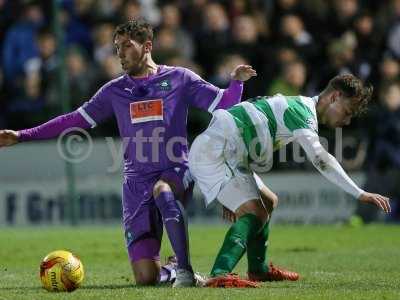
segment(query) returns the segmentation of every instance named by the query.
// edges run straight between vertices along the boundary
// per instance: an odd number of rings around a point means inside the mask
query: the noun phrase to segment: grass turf
[[[341,226],[273,226],[270,237],[269,256],[275,264],[297,271],[302,275],[301,280],[297,282],[282,282],[264,283],[260,289],[221,289],[197,288],[173,289],[167,286],[150,288],[146,287],[135,287],[132,283],[132,277],[124,247],[122,231],[120,227],[32,228],[2,228],[0,232],[0,300],[9,299],[189,299],[371,299],[400,299],[400,227],[377,225],[371,225],[356,228]],[[58,249],[67,249],[77,254],[83,262],[87,276],[82,287],[72,293],[50,293],[42,289],[38,276],[39,261],[49,252]],[[191,240],[192,261],[196,270],[203,273],[208,273],[228,226],[208,226],[192,225],[190,234]],[[235,271],[244,275],[246,271],[245,256]],[[163,245],[162,258],[172,253],[166,239]]]

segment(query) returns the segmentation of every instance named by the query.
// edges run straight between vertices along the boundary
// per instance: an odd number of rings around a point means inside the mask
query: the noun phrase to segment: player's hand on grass
[[[231,76],[231,78],[234,80],[245,81],[249,80],[250,78],[257,75],[256,71],[249,65],[239,65],[232,71]]]
[[[0,148],[2,147],[11,146],[17,143],[18,143],[18,135],[17,131],[9,130],[0,130]]]
[[[364,203],[371,203],[377,206],[382,209],[385,213],[387,213],[391,212],[391,206],[390,208],[389,198],[386,197],[378,194],[369,193],[367,192],[363,192],[359,198],[360,201]]]
[[[223,205],[222,218],[225,220],[229,221],[233,223],[236,222],[236,217],[235,213],[230,210],[224,206]]]

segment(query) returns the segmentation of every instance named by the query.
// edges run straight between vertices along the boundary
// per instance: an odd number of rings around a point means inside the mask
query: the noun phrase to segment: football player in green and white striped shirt
[[[216,110],[209,126],[194,142],[189,153],[189,165],[191,173],[203,194],[207,204],[217,199],[225,208],[225,213],[229,211],[234,212],[230,215],[235,222],[228,231],[211,272],[211,278],[208,282],[208,286],[230,286],[235,280],[238,286],[251,282],[229,275],[247,249],[249,279],[254,281],[295,280],[299,278],[297,273],[286,271],[267,265],[266,254],[269,230],[268,226],[272,210],[276,206],[277,196],[267,188],[255,173],[269,170],[271,165],[273,151],[294,140],[300,144],[315,167],[329,180],[362,202],[375,204],[386,212],[390,211],[389,199],[383,196],[366,192],[359,188],[348,176],[334,157],[321,146],[318,135],[318,122],[332,128],[348,125],[353,117],[365,110],[372,93],[372,87],[366,86],[356,77],[348,74],[334,77],[320,95],[312,98],[301,96],[284,96],[279,94],[272,97],[257,97],[251,102],[243,102],[227,110]]]

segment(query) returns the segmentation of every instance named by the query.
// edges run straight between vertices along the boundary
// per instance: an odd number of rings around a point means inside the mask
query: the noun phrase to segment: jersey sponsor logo
[[[131,123],[133,124],[151,121],[159,120],[163,120],[163,99],[151,99],[153,100],[148,100],[130,103],[130,109]]]

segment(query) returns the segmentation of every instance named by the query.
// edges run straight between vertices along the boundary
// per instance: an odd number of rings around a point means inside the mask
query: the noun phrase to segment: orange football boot
[[[224,274],[226,275],[222,275],[208,279],[205,285],[206,287],[221,288],[256,288],[260,286],[256,282],[245,279],[240,278],[237,274]]]
[[[248,275],[248,279],[252,281],[259,281],[263,282],[268,281],[282,281],[286,280],[293,281],[297,281],[300,277],[298,273],[286,270],[273,265],[271,262],[269,266],[269,271],[264,273],[253,273],[249,272]]]

